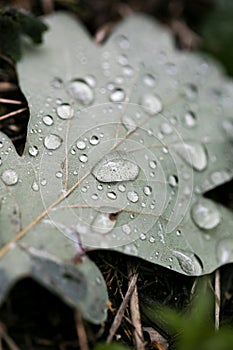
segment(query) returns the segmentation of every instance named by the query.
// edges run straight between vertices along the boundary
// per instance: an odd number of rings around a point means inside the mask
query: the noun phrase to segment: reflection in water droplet
[[[186,113],[185,112],[184,119],[185,126],[189,128],[194,128],[192,127],[196,126],[196,116],[194,112],[190,111]]]
[[[124,158],[124,154],[120,152],[115,152],[107,155],[93,168],[92,173],[96,178],[98,180],[102,182],[111,182],[128,181],[136,179],[138,175],[139,171],[139,167],[134,163]]]
[[[162,103],[161,99],[158,96],[150,94],[144,94],[141,99],[140,103],[141,105],[149,115],[155,115],[162,111]]]
[[[178,177],[175,175],[170,175],[168,179],[168,182],[171,187],[176,187],[178,184]]]
[[[47,126],[51,126],[54,122],[53,117],[49,115],[45,115],[42,120],[43,120],[43,123]]]
[[[150,74],[146,74],[143,78],[143,82],[146,86],[150,87],[154,87],[156,85],[156,81],[154,77],[155,76],[153,76]]]
[[[217,259],[220,264],[224,264],[228,263],[233,262],[233,239],[229,237],[230,238],[225,238],[221,240],[220,241],[217,245],[216,251]]]
[[[38,183],[34,181],[31,187],[33,191],[38,192],[39,191],[39,187]]]
[[[107,193],[107,197],[112,200],[115,200],[117,197],[116,193],[112,191],[111,191]]]
[[[97,145],[100,141],[98,137],[99,136],[94,135],[92,137],[91,135],[90,141],[89,139],[90,144],[94,146],[95,145]]]
[[[85,154],[83,154],[79,156],[79,160],[83,163],[86,163],[88,160],[88,156]]]
[[[215,204],[210,200],[203,198],[196,203],[192,206],[191,213],[192,218],[195,224],[202,229],[206,229],[207,230],[215,228],[220,223],[221,219],[220,213],[219,212]]]
[[[92,223],[92,230],[97,233],[103,234],[104,235],[110,232],[114,227],[116,223],[116,220],[111,220],[110,218],[110,214],[108,213],[98,213]]]
[[[171,146],[188,165],[192,166],[195,170],[200,171],[204,170],[207,166],[207,155],[204,147],[202,144],[195,142],[191,142],[187,143],[179,143],[171,145]]]
[[[70,104],[66,103],[64,103],[60,105],[57,108],[57,114],[60,119],[67,120],[72,118],[74,114],[74,112],[73,108]]]
[[[177,259],[182,270],[188,275],[200,275],[202,272],[202,267],[199,260],[195,255],[194,253],[188,251],[184,251],[180,250],[181,251],[176,250],[172,252],[174,253],[173,254]]]
[[[81,150],[84,150],[86,147],[86,143],[83,141],[78,141],[76,144],[77,148]]]
[[[12,169],[8,169],[10,170],[6,170],[2,173],[1,178],[4,183],[9,186],[14,185],[18,182],[18,174]]]
[[[29,154],[34,157],[36,157],[39,153],[38,147],[36,146],[30,146],[28,150]]]
[[[143,190],[144,194],[148,196],[150,196],[152,193],[152,187],[150,186],[145,186]]]
[[[73,98],[81,104],[85,106],[87,106],[93,103],[94,98],[94,94],[92,89],[84,80],[78,79],[76,80],[74,80],[69,83],[67,88],[68,92],[71,96]]]
[[[113,91],[110,96],[110,101],[115,102],[120,102],[124,101],[125,97],[125,93],[124,90],[123,90],[119,88],[118,88],[114,90]]]
[[[133,191],[129,191],[127,194],[127,196],[128,200],[134,203],[135,203],[139,200],[139,196],[138,196],[137,192]]]
[[[55,134],[49,134],[45,137],[44,141],[44,145],[47,149],[51,150],[55,150],[58,149],[61,145],[63,141],[61,137]]]

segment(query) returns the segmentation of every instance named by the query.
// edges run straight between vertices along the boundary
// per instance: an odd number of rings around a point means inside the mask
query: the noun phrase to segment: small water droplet
[[[138,175],[139,171],[139,167],[134,163],[124,158],[124,154],[120,152],[115,152],[107,155],[96,165],[92,171],[92,174],[101,182],[111,182],[130,181],[135,179]]]
[[[123,54],[118,57],[118,62],[119,64],[124,66],[127,65],[128,61],[128,59],[126,55]]]
[[[91,136],[89,141],[91,145],[94,145],[92,146],[97,145],[98,145],[100,141],[98,137],[99,136],[94,135],[92,136]]]
[[[230,141],[233,141],[233,120],[229,119],[227,119],[223,121],[222,126],[227,136]]]
[[[195,224],[202,229],[209,230],[214,228],[220,224],[221,218],[220,214],[215,204],[210,200],[203,198],[196,203],[192,206],[191,213],[192,218]]]
[[[156,169],[157,165],[157,162],[153,160],[151,160],[150,162],[149,160],[149,165],[151,169]]]
[[[73,118],[74,112],[73,108],[70,104],[66,103],[64,103],[60,105],[57,108],[57,114],[60,119],[67,120]]]
[[[120,184],[118,187],[118,190],[123,193],[124,192],[126,191],[126,186],[124,184]]]
[[[139,198],[138,194],[136,193],[138,192],[133,191],[129,191],[127,194],[127,196],[128,200],[134,203],[138,202]]]
[[[139,237],[141,240],[145,240],[146,239],[146,235],[143,233],[141,233]]]
[[[83,163],[86,163],[88,160],[88,156],[85,154],[83,154],[79,156],[79,160]]]
[[[120,89],[121,88],[117,88],[115,89],[114,89],[112,93],[110,95],[110,101],[115,102],[120,102],[124,101],[125,97],[125,93],[124,90]]]
[[[178,184],[178,177],[175,175],[170,175],[168,179],[168,182],[171,187],[176,187]]]
[[[174,252],[173,250],[173,255],[176,257],[181,268],[187,275],[200,275],[202,272],[202,268],[201,264],[199,260],[195,255],[194,253],[189,251],[175,250]]]
[[[155,115],[162,111],[162,103],[161,99],[157,96],[152,94],[148,94],[148,93],[142,96],[140,104],[149,115]]]
[[[112,191],[111,191],[107,193],[107,197],[112,200],[115,200],[117,197],[116,193]]]
[[[6,170],[2,173],[1,178],[4,183],[9,186],[14,185],[18,182],[18,174],[13,169],[10,169]]]
[[[198,92],[197,86],[192,83],[187,83],[189,84],[186,84],[184,91],[187,98],[191,100],[195,100],[197,98]]]
[[[83,141],[77,141],[76,145],[78,149],[83,150],[86,148],[86,143]]]
[[[55,134],[48,134],[44,139],[44,145],[47,149],[51,150],[55,150],[59,148],[61,145],[63,141],[61,137]]]
[[[186,113],[185,112],[184,118],[184,122],[186,127],[190,128],[194,128],[192,127],[196,126],[196,124],[197,122],[195,113],[191,111],[190,111]]]
[[[160,129],[163,134],[168,135],[172,134],[173,130],[173,129],[170,124],[166,123],[162,123],[160,127]]]
[[[116,223],[116,220],[111,220],[110,215],[109,213],[98,213],[92,223],[92,229],[94,232],[99,233],[103,235],[107,234],[112,231]]]
[[[47,182],[47,180],[46,179],[42,179],[41,181],[41,185],[44,186],[46,186]]]
[[[226,171],[224,170],[220,170],[222,171],[216,171],[212,173],[211,173],[210,177],[213,183],[217,186],[230,180],[231,179],[231,175]]]
[[[58,171],[56,174],[57,179],[58,178],[62,178],[63,175],[61,171]]]
[[[103,185],[102,184],[98,184],[97,189],[101,191],[103,190]]]
[[[177,236],[180,236],[181,234],[181,230],[177,230],[176,233]]]
[[[81,189],[82,192],[85,193],[87,192],[87,186],[83,186]]]
[[[51,126],[54,122],[53,117],[49,115],[45,115],[42,119],[44,124],[47,126]]]
[[[34,181],[31,187],[33,191],[38,192],[39,190],[39,186],[37,182],[35,181]]]
[[[150,244],[151,243],[154,243],[155,241],[155,239],[152,235],[149,239]]]
[[[128,224],[124,224],[123,226],[122,224],[122,230],[125,234],[129,235],[131,233],[131,229],[129,225]]]
[[[143,83],[147,86],[152,88],[153,87],[156,85],[156,81],[153,75],[149,74],[146,74],[143,78]]]
[[[120,48],[124,49],[128,49],[130,45],[129,42],[128,38],[127,37],[123,35],[119,35],[117,38],[117,42]]]
[[[92,89],[85,81],[80,79],[75,79],[77,80],[74,80],[69,83],[67,88],[68,92],[71,96],[73,98],[81,104],[85,106],[87,106],[94,102],[94,94]]]
[[[199,143],[195,142],[191,142],[187,143],[179,143],[171,145],[171,146],[188,165],[192,166],[195,170],[200,171],[204,170],[207,166],[207,154],[203,145]]]
[[[144,194],[148,196],[150,196],[152,193],[152,187],[150,186],[145,186],[143,190]]]
[[[94,200],[98,200],[98,198],[99,198],[97,193],[93,193],[95,194],[92,194],[91,198]]]
[[[61,79],[57,77],[56,77],[51,81],[51,85],[53,88],[57,88],[57,89],[62,87],[63,83],[62,79]]]
[[[36,146],[30,146],[28,150],[29,154],[33,157],[36,157],[39,153],[38,147]]]

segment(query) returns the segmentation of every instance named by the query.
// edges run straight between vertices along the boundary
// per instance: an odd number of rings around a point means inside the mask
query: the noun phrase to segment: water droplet
[[[109,182],[130,181],[135,179],[138,175],[139,171],[139,167],[134,163],[124,158],[124,154],[120,152],[115,152],[107,155],[96,165],[92,171],[92,174],[101,182]]]
[[[124,101],[125,98],[125,94],[124,90],[120,89],[121,88],[118,88],[114,89],[110,96],[110,101],[115,102],[120,102]]]
[[[187,98],[188,96],[188,99],[193,100],[197,98],[198,92],[197,86],[192,83],[188,83],[187,85],[186,83],[185,90],[185,94]]]
[[[128,38],[127,37],[123,35],[119,35],[117,38],[117,42],[120,48],[124,49],[128,49],[130,45],[129,42]]]
[[[187,275],[200,275],[202,272],[202,268],[201,264],[199,260],[195,255],[195,254],[189,251],[175,250],[174,252],[173,250],[173,255],[176,257],[181,268]]]
[[[148,196],[150,196],[152,193],[152,187],[150,186],[145,186],[143,190],[144,194]]]
[[[146,74],[143,78],[143,83],[147,86],[152,88],[153,87],[156,85],[156,81],[153,75],[149,74]]]
[[[207,155],[204,147],[202,144],[195,142],[191,142],[187,143],[179,143],[171,145],[171,146],[188,165],[192,166],[195,170],[200,171],[204,170],[207,166]]]
[[[141,233],[139,237],[141,240],[145,240],[146,239],[146,235],[143,233]]]
[[[124,184],[120,184],[118,187],[118,190],[121,192],[125,192],[126,190],[126,186]]]
[[[95,145],[97,145],[100,141],[98,137],[99,136],[94,135],[92,137],[91,135],[90,141],[89,139],[90,144],[94,146]]]
[[[84,79],[87,84],[91,87],[94,88],[96,85],[96,81],[95,77],[91,75],[89,75],[85,76],[85,79]]]
[[[156,169],[157,165],[157,162],[153,160],[151,160],[150,162],[149,160],[149,165],[151,169]]]
[[[228,263],[233,262],[233,239],[229,237],[230,238],[225,238],[221,240],[220,241],[217,246],[216,252],[218,261],[220,264],[224,264]]]
[[[83,163],[86,163],[88,160],[88,156],[85,154],[83,154],[79,156],[79,160]]]
[[[111,191],[107,193],[107,197],[112,200],[115,200],[117,197],[116,193],[112,191]]]
[[[149,115],[155,115],[162,111],[162,102],[160,98],[158,96],[150,94],[144,94],[142,97],[141,102],[140,102],[142,106]]]
[[[170,124],[166,123],[162,123],[164,124],[161,124],[160,129],[163,134],[167,135],[172,134],[173,130],[173,129]]]
[[[134,203],[135,203],[139,200],[139,196],[138,196],[137,192],[133,191],[129,191],[127,194],[127,196],[128,200]]]
[[[97,189],[101,191],[103,190],[103,185],[102,184],[98,184]]]
[[[85,106],[87,106],[93,103],[94,98],[94,94],[92,89],[84,80],[78,79],[76,80],[74,80],[69,83],[67,88],[68,92],[71,96],[73,98],[81,104]]]
[[[171,187],[176,187],[178,184],[178,177],[175,175],[170,175],[168,179],[168,182]]]
[[[36,157],[39,153],[38,147],[36,146],[30,146],[28,150],[29,154],[34,157]]]
[[[130,116],[124,115],[123,114],[122,121],[123,125],[124,125],[128,132],[132,132],[133,131],[137,128],[137,124],[135,122]]]
[[[57,113],[58,117],[64,120],[67,120],[73,118],[74,112],[73,108],[70,104],[66,103],[64,103],[60,105],[57,108]]]
[[[186,126],[186,127],[190,128],[194,128],[192,127],[196,126],[196,116],[194,112],[190,111],[186,113],[185,112],[184,118],[184,122]]]
[[[62,178],[63,175],[61,171],[58,171],[56,174],[57,179],[58,178]]]
[[[220,170],[222,171],[216,171],[211,174],[210,177],[213,183],[217,186],[230,180],[231,179],[231,175],[226,171],[224,170]]]
[[[202,229],[210,230],[211,229],[215,228],[220,223],[221,219],[220,213],[219,212],[215,204],[210,200],[203,198],[196,203],[192,206],[191,213],[192,218],[195,224]]]
[[[118,62],[119,64],[124,66],[127,65],[128,61],[128,59],[126,55],[123,54],[118,57]]]
[[[124,224],[123,226],[122,224],[122,230],[125,234],[129,235],[131,233],[131,229],[129,225],[128,224]]]
[[[227,136],[230,141],[233,141],[233,120],[229,119],[227,119],[223,121],[222,125],[225,132]]]
[[[177,236],[180,236],[181,235],[181,231],[179,230],[177,230],[176,233]]]
[[[91,198],[94,200],[98,200],[98,198],[99,198],[97,193],[93,193],[95,194],[92,194]]]
[[[14,185],[18,182],[18,174],[12,169],[8,169],[10,170],[6,170],[2,173],[1,178],[4,183],[9,186]]]
[[[110,215],[109,213],[98,213],[92,223],[92,230],[97,233],[104,235],[110,232],[114,227],[116,223],[116,220],[111,220]]]
[[[155,242],[155,238],[151,236],[149,239],[149,241],[150,243],[154,243]]]
[[[56,77],[51,81],[51,85],[53,88],[57,88],[57,89],[62,87],[63,83],[62,79],[61,79],[57,77]]]
[[[83,141],[77,141],[76,145],[78,149],[83,150],[86,148],[86,143]]]
[[[55,134],[49,134],[45,137],[44,141],[44,145],[47,149],[51,150],[55,150],[58,149],[61,145],[63,141],[61,137]]]
[[[39,191],[39,187],[38,183],[34,181],[31,187],[33,191],[38,192]]]
[[[45,115],[42,119],[44,124],[47,126],[51,126],[54,122],[53,117],[49,115]]]
[[[83,186],[81,189],[82,192],[85,193],[87,192],[87,186]]]
[[[46,186],[47,182],[47,180],[46,179],[42,179],[41,181],[41,185],[44,186]]]

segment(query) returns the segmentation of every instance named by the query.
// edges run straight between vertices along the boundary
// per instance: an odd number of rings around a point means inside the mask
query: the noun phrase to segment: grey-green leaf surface
[[[40,48],[32,47],[25,48],[24,57],[18,67],[20,85],[29,103],[30,115],[27,140],[24,155],[19,157],[7,137],[1,133],[2,164],[1,169],[1,260],[0,265],[5,284],[1,297],[16,279],[29,274],[82,310],[87,319],[99,323],[105,317],[106,292],[102,278],[96,266],[85,257],[82,263],[74,267],[70,261],[75,255],[81,256],[86,249],[112,249],[150,261],[187,275],[202,275],[212,271],[221,265],[233,261],[232,212],[222,206],[203,197],[204,192],[232,179],[232,107],[233,83],[226,79],[217,64],[207,57],[175,51],[170,32],[145,16],[130,16],[116,28],[107,43],[102,46],[95,45],[77,20],[67,14],[59,13],[47,18],[50,30],[45,36],[45,42]],[[66,285],[70,281],[72,290],[67,290]],[[57,277],[62,275],[60,285]],[[19,253],[21,264],[17,263]]]

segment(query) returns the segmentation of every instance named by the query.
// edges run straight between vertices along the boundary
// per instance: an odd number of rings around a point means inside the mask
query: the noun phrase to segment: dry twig
[[[83,322],[82,317],[79,311],[76,311],[75,314],[76,327],[76,331],[78,336],[79,346],[81,350],[89,350],[88,341],[86,331]]]

